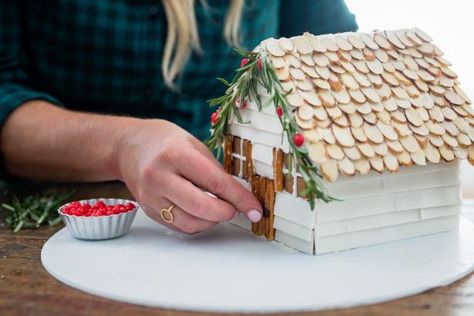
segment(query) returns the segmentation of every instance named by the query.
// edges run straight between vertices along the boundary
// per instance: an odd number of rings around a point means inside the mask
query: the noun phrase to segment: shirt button
[[[158,15],[159,11],[159,6],[157,5],[152,5],[151,7],[150,5],[149,12],[150,16],[155,17]]]

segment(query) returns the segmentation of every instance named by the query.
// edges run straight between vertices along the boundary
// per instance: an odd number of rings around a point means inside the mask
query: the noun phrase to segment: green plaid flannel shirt
[[[239,63],[237,55],[224,41],[222,32],[228,1],[216,0],[206,0],[208,8],[196,0],[196,14],[203,50],[202,54],[193,54],[184,71],[176,81],[180,91],[175,92],[165,87],[161,72],[161,62],[166,33],[166,18],[160,0],[66,0],[44,1],[22,0],[3,0],[0,6],[0,127],[13,110],[28,100],[41,99],[74,110],[167,119],[183,127],[201,139],[208,137],[210,109],[205,101],[222,93],[224,88],[215,78],[220,76],[230,79]],[[349,12],[343,0],[247,0],[242,18],[241,37],[243,48],[252,49],[262,40],[269,37],[298,35],[306,30],[316,34],[349,31],[357,29],[354,16]]]

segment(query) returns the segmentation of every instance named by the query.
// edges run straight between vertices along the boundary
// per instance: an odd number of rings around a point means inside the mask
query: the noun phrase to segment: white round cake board
[[[143,213],[139,212],[128,234],[121,238],[105,241],[82,241],[73,238],[65,227],[47,241],[42,250],[42,263],[48,272],[62,282],[72,287],[89,293],[124,302],[149,306],[183,310],[227,312],[261,312],[304,311],[346,307],[386,301],[422,292],[431,288],[448,284],[472,272],[474,262],[474,225],[462,218],[459,231],[455,231],[320,256],[307,255],[254,237],[246,231],[229,224],[221,225],[207,232],[194,236],[186,236],[173,233],[149,220]]]

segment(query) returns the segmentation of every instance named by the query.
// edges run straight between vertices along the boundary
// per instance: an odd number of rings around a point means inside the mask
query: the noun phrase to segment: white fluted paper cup
[[[136,202],[123,199],[100,198],[98,199],[92,199],[76,201],[82,205],[87,204],[92,205],[97,202],[101,201],[107,205],[112,205],[132,203],[135,207],[134,209],[118,214],[95,216],[83,216],[66,214],[62,211],[73,202],[64,205],[59,208],[58,211],[61,216],[64,223],[70,232],[75,238],[87,240],[102,240],[116,238],[126,234],[128,231],[133,221],[139,206]]]

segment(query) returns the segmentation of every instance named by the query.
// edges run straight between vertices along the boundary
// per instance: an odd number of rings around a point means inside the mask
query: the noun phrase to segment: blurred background
[[[369,0],[346,0],[347,5],[356,16],[361,31],[371,31],[377,29],[392,29],[418,27],[433,37],[435,42],[445,53],[445,57],[453,63],[453,70],[458,74],[462,87],[473,100],[474,98],[474,40],[471,35],[474,28],[474,20],[472,8],[472,1],[466,0],[437,1],[429,0],[403,0],[391,1]],[[474,168],[466,162],[462,163],[462,177],[465,197],[474,198]]]

